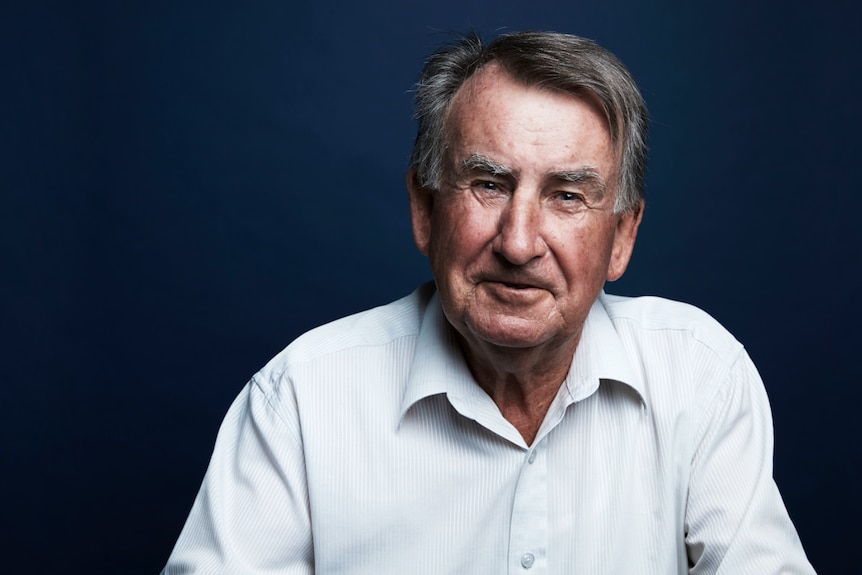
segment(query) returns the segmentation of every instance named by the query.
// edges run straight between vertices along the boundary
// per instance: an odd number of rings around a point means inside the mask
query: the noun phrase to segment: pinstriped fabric
[[[533,444],[528,446],[472,379],[441,312],[432,285],[427,285],[398,302],[323,326],[299,338],[255,376],[231,407],[220,431],[204,483],[164,573],[251,574],[519,573],[524,575],[578,573],[731,574],[812,573],[771,477],[772,433],[769,406],[759,376],[739,343],[699,309],[655,298],[619,298],[602,294],[592,309],[570,369]]]

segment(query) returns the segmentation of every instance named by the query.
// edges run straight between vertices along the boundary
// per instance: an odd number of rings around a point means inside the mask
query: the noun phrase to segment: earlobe
[[[410,168],[407,173],[405,181],[409,197],[411,221],[414,242],[417,248],[422,254],[427,256],[430,237],[433,202],[433,191],[421,186],[418,176],[414,168]]]
[[[639,225],[643,216],[644,202],[642,199],[636,209],[621,215],[617,223],[611,257],[608,268],[607,281],[614,281],[620,278],[625,271],[630,260],[635,242]]]

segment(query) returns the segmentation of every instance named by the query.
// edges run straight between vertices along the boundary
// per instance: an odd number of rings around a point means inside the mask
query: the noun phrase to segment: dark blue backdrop
[[[525,1],[521,0],[335,2],[126,1],[122,2],[3,2],[0,11],[0,42],[3,76],[0,94],[0,322],[3,338],[0,350],[3,509],[0,518],[4,571],[39,573],[153,573],[159,570],[176,539],[203,476],[219,421],[246,379],[296,335],[322,322],[402,296],[430,274],[411,243],[403,178],[414,130],[409,93],[424,55],[450,30],[554,29],[594,38],[624,59],[641,85],[653,117],[646,217],[629,271],[609,292],[660,295],[699,304],[732,330],[747,347],[763,374],[773,404],[777,441],[774,473],[810,556],[821,573],[860,573],[860,546],[859,345],[859,186],[860,74],[858,11],[824,2]]]

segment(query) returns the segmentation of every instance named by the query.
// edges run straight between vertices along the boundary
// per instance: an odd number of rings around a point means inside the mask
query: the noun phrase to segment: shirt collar
[[[433,395],[444,394],[461,402],[476,405],[483,402],[478,400],[484,393],[473,378],[441,307],[438,294],[435,290],[426,307],[401,407],[400,418],[417,402]],[[623,344],[599,296],[593,304],[587,318],[568,374],[563,384],[567,391],[567,404],[579,401],[593,394],[603,380],[620,382],[636,392],[641,402],[645,407],[645,395],[642,382],[631,365]]]
[[[474,381],[442,309],[439,299],[439,294],[435,291],[427,304],[424,314],[402,404],[400,418],[402,418],[412,405],[424,398],[439,394],[446,394],[458,389],[468,389],[462,384],[466,382],[474,387],[478,388]]]
[[[642,379],[632,365],[624,344],[612,321],[604,304],[604,292],[602,292],[592,306],[583,327],[582,333],[565,382],[573,401],[577,401],[593,393],[601,381],[614,381],[624,384],[636,393],[641,403],[646,407],[646,396]]]

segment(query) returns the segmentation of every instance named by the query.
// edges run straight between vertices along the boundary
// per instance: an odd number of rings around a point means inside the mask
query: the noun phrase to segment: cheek
[[[592,290],[593,284],[603,284],[606,277],[612,251],[612,235],[603,229],[597,230],[578,229],[569,230],[564,242],[558,242],[554,251],[557,255],[557,261],[570,286],[580,285]]]
[[[433,275],[441,290],[456,298],[463,297],[463,292],[470,289],[471,278],[479,270],[489,267],[488,257],[492,257],[492,251],[489,247],[493,237],[493,226],[488,226],[488,221],[479,210],[470,210],[468,206],[461,205],[437,212],[432,229],[429,258]]]
[[[431,237],[439,258],[453,261],[458,259],[463,260],[473,258],[493,237],[494,224],[492,214],[467,202],[453,202],[448,205],[440,207],[434,218]]]

